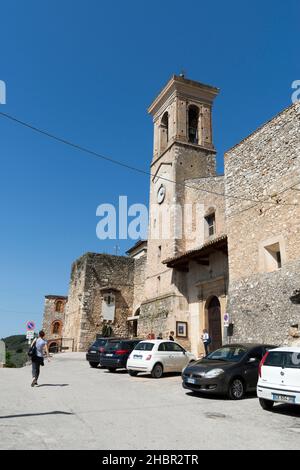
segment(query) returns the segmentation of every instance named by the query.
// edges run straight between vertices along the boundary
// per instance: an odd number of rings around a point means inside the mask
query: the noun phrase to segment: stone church
[[[46,296],[43,327],[49,339],[50,349],[84,351],[97,335],[127,336],[145,338],[150,334],[167,336],[171,330],[175,332],[176,340],[199,356],[203,353],[201,335],[204,328],[208,329],[212,338],[212,348],[217,348],[226,342],[245,341],[268,341],[276,344],[297,342],[300,335],[300,170],[299,124],[300,113],[298,104],[292,105],[225,154],[225,177],[216,173],[216,152],[213,140],[212,114],[214,101],[219,92],[217,88],[187,79],[183,76],[173,76],[148,108],[153,119],[154,133],[153,159],[150,163],[150,185],[148,241],[140,240],[122,256],[93,253],[86,253],[72,264],[68,297]]]

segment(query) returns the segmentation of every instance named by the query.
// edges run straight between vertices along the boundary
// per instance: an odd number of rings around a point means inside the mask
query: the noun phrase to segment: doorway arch
[[[56,342],[51,342],[49,346],[49,353],[58,353],[59,351],[59,344]]]
[[[218,297],[212,296],[207,300],[206,305],[206,323],[208,331],[212,341],[210,347],[210,351],[214,351],[222,346],[222,331],[221,310],[221,306]]]

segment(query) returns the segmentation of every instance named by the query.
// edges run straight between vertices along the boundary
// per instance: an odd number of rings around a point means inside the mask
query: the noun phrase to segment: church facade
[[[255,341],[262,340],[275,343],[297,341],[300,322],[300,308],[297,302],[300,290],[300,232],[299,227],[300,217],[297,176],[299,172],[299,115],[296,104],[290,107],[225,155],[225,177],[216,173],[216,151],[214,146],[212,116],[214,100],[219,92],[217,88],[187,79],[182,76],[173,76],[149,107],[154,129],[153,157],[150,166],[149,228],[147,241],[140,240],[123,256],[94,253],[87,253],[73,263],[60,341],[63,348],[84,352],[97,335],[131,336],[145,338],[150,334],[168,336],[170,331],[174,331],[176,340],[199,356],[204,352],[201,337],[203,329],[209,330],[214,350],[229,341]],[[47,295],[44,326],[48,335],[48,325],[53,325],[55,314],[49,319],[49,299]],[[272,300],[279,282],[281,292],[276,302]],[[295,184],[292,189],[281,192],[291,181]]]

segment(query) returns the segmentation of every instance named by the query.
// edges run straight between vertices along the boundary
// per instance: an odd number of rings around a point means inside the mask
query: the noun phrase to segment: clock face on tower
[[[157,193],[157,200],[160,205],[163,201],[164,201],[166,193],[166,189],[164,185],[161,185]]]

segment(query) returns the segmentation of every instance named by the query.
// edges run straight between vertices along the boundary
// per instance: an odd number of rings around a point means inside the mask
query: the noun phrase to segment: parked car
[[[86,359],[89,363],[91,367],[96,368],[100,363],[100,355],[104,350],[104,348],[107,342],[107,341],[112,338],[102,337],[97,337],[96,341],[90,346],[86,354]]]
[[[113,372],[117,369],[126,368],[127,362],[129,356],[132,351],[141,340],[139,339],[110,339],[106,344],[103,350],[100,355],[101,366],[107,369],[111,372]]]
[[[131,376],[136,376],[139,372],[150,373],[154,379],[162,377],[163,373],[174,372],[181,372],[186,365],[196,360],[196,357],[191,353],[185,350],[182,346],[175,342],[164,340],[149,340],[145,341],[141,341],[135,348],[130,355],[127,364],[127,370]]]
[[[215,351],[209,354],[204,358],[185,368],[182,374],[184,388],[191,391],[200,393],[228,395],[230,399],[237,400],[242,399],[248,391],[255,391],[258,380],[258,370],[260,362],[266,351],[276,346],[257,344],[231,344],[226,345]]]
[[[290,347],[281,347],[267,352],[264,356],[259,367],[259,379],[257,387],[257,394],[262,408],[266,410],[272,410],[274,403],[284,403],[300,405],[300,348]]]

